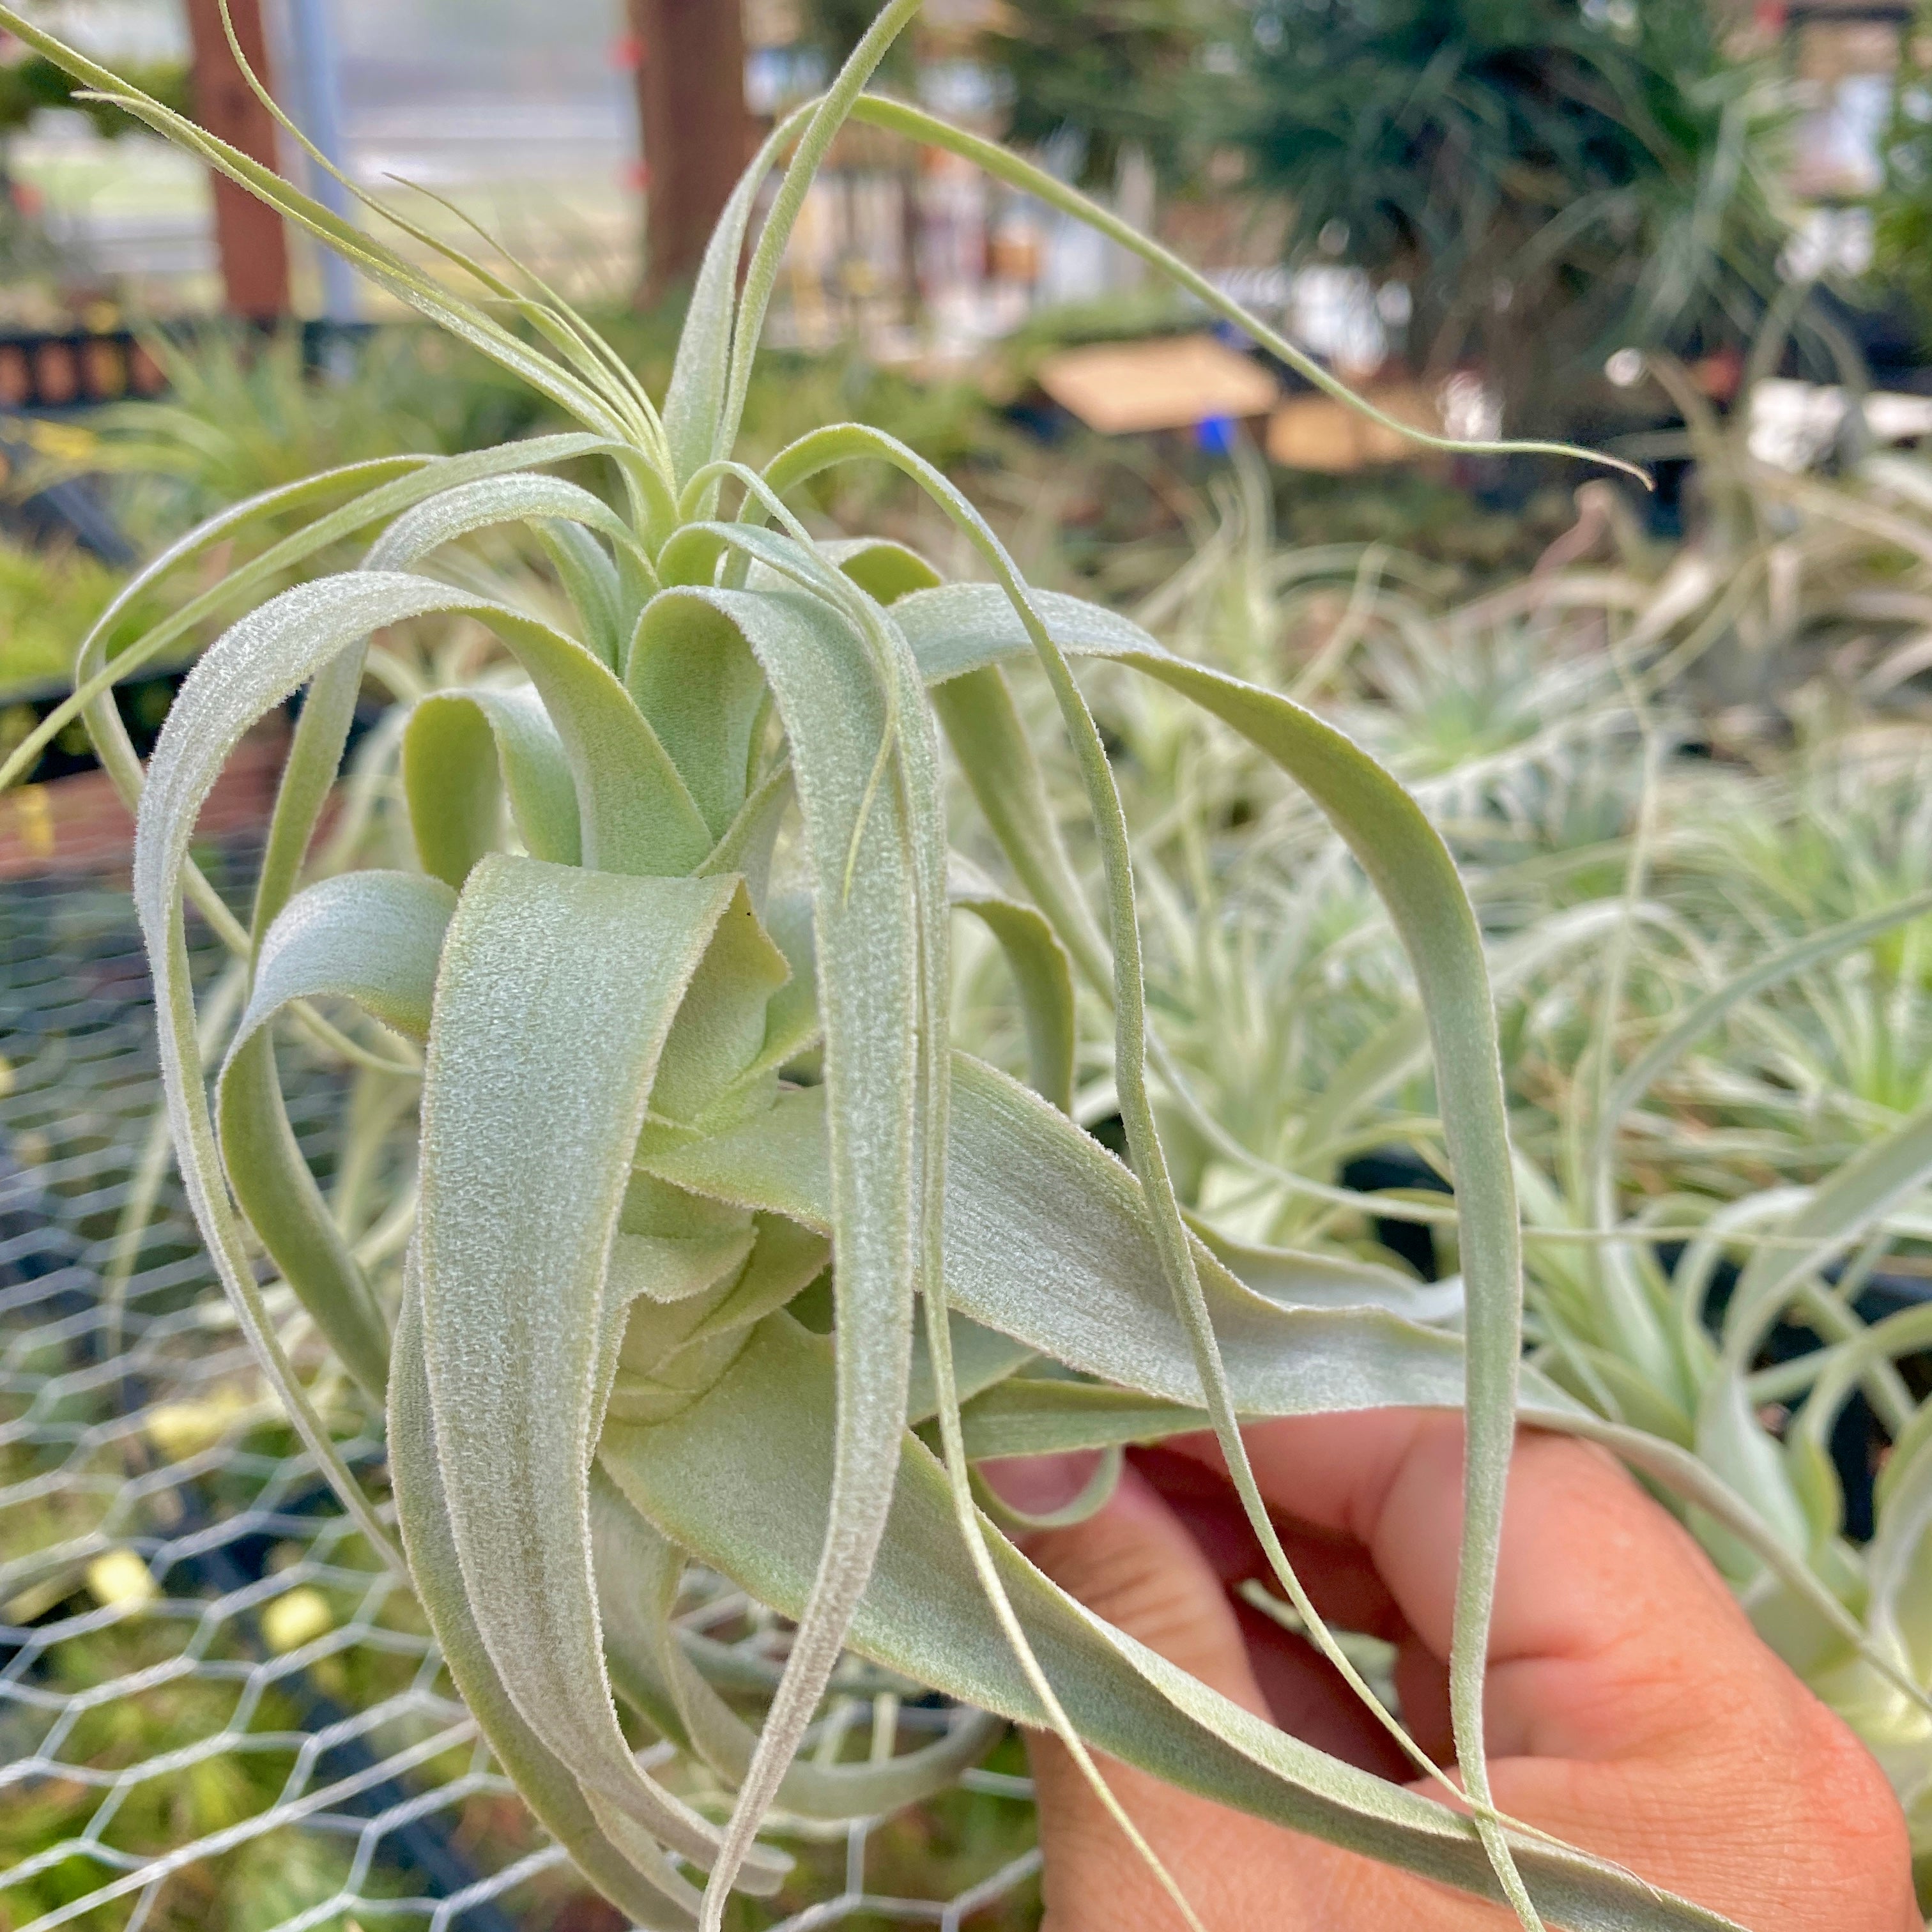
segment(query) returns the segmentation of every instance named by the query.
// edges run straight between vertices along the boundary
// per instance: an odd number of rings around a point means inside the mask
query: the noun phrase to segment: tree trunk
[[[638,46],[637,87],[646,177],[646,291],[652,298],[694,275],[710,233],[750,154],[751,124],[744,101],[745,41],[739,0],[629,0]]]
[[[224,175],[212,174],[218,247],[228,312],[254,321],[270,321],[287,316],[290,308],[289,252],[282,217]],[[186,0],[192,47],[192,91],[195,117],[203,128],[266,166],[276,166],[276,127],[272,117],[253,92],[233,56],[224,29],[219,0]],[[247,61],[265,84],[271,82],[260,0],[230,0],[230,15]]]

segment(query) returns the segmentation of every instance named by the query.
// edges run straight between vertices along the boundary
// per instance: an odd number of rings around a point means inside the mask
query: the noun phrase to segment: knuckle
[[[1802,1748],[1806,1796],[1822,1823],[1849,1841],[1864,1843],[1875,1852],[1890,1852],[1892,1864],[1903,1872],[1910,1863],[1909,1834],[1904,1811],[1890,1782],[1874,1757],[1846,1723],[1822,1705],[1809,1698]]]

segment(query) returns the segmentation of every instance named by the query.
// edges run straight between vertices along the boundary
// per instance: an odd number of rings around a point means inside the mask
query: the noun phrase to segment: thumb
[[[1250,1711],[1266,1714],[1234,1615],[1219,1579],[1179,1518],[1130,1464],[1106,1506],[1077,1526],[1034,1532],[1022,1540],[1025,1552],[1050,1578],[1101,1617]],[[1043,1932],[1184,1932],[1183,1916],[1126,1842],[1067,1754],[1050,1735],[1029,1736],[1045,1863]],[[1254,1864],[1246,1840],[1262,1828],[1126,1766],[1102,1760],[1101,1774],[1190,1903],[1213,1926],[1256,1922],[1222,1911],[1226,1894]],[[1037,1466],[1017,1474],[1036,1508],[1050,1472]],[[982,1474],[1006,1494],[1001,1472],[981,1466]]]
[[[1180,1520],[1131,1464],[1123,1470],[1114,1497],[1094,1516],[1073,1526],[1036,1532],[1021,1540],[1025,1554],[1052,1580],[1101,1617],[1256,1714],[1268,1716],[1268,1708],[1250,1666],[1240,1624],[1220,1579]]]

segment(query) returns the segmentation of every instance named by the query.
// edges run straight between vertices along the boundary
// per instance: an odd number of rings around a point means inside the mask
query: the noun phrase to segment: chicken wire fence
[[[411,1594],[372,1557],[263,1388],[201,1250],[156,1124],[160,1091],[146,971],[126,892],[105,878],[0,884],[0,1931],[304,1932],[307,1930],[610,1932],[619,1916],[585,1890],[496,1767],[448,1676]],[[1024,1762],[1011,1738],[954,1790],[911,1810],[835,1826],[776,1822],[798,1870],[774,1906],[736,1906],[743,1928],[917,1923],[1022,1927],[1037,1916],[1037,1859]],[[842,1676],[810,1748],[827,1763],[944,1728],[946,1709],[854,1664]],[[681,1606],[687,1629],[768,1670],[785,1633],[723,1582],[697,1578]],[[290,1114],[306,1153],[327,1173],[344,1076],[321,1061],[288,1070]],[[352,1466],[381,1495],[383,1448],[377,1423],[322,1370],[315,1390]],[[210,875],[238,903],[253,868],[249,850],[212,853]],[[194,964],[205,987],[221,968],[220,946],[196,922]]]

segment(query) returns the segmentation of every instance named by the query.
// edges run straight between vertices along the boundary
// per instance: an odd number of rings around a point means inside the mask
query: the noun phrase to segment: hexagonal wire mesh
[[[0,1117],[0,1931],[301,1932],[319,1925],[602,1932],[617,1916],[586,1893],[490,1760],[410,1594],[371,1557],[266,1394],[201,1250],[155,1122],[159,1095],[146,972],[126,893],[110,880],[66,879],[0,886],[0,1048],[10,1070]],[[834,1827],[779,1821],[800,1870],[775,1909],[740,1916],[746,1928],[918,1922],[1024,1926],[1037,1910],[1030,1786],[1013,1740],[953,1791],[914,1810]],[[943,1727],[947,1714],[855,1669],[829,1705],[812,1747],[823,1762]],[[784,1631],[719,1581],[697,1581],[682,1606],[688,1627],[768,1665]],[[314,1390],[352,1464],[380,1490],[380,1432],[317,1358],[284,1292],[285,1340],[320,1371]],[[318,1063],[290,1074],[290,1113],[309,1156],[328,1171],[341,1076]],[[231,848],[210,862],[224,892],[245,887],[250,855]],[[195,966],[205,988],[220,970],[220,947],[196,922]]]

